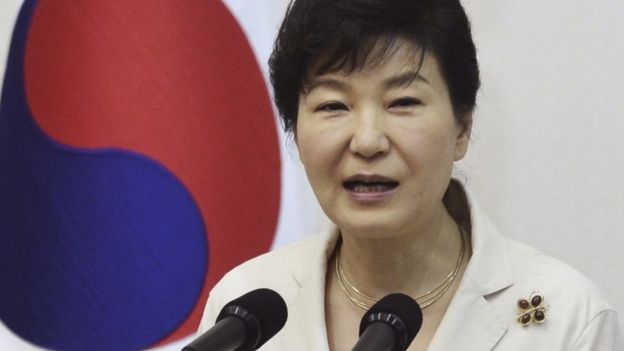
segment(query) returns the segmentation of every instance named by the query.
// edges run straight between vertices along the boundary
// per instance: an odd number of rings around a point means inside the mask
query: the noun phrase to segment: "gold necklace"
[[[428,307],[442,297],[446,293],[453,283],[461,266],[465,252],[465,244],[464,231],[460,227],[460,235],[462,239],[462,244],[458,259],[456,264],[452,271],[434,288],[421,295],[412,298],[420,305],[421,309]],[[336,277],[339,285],[349,300],[362,309],[367,310],[380,299],[364,293],[348,280],[340,264],[340,248],[336,256],[335,271]]]

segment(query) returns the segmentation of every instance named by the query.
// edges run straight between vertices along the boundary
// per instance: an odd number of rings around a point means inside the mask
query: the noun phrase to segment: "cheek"
[[[313,182],[327,171],[331,166],[335,157],[335,152],[331,142],[329,142],[329,136],[311,128],[298,128],[297,145],[300,159],[303,164],[309,179]]]
[[[311,120],[301,119],[297,129],[297,145],[301,161],[307,167],[320,167],[324,169],[337,162],[343,151],[346,139],[342,128],[335,124],[322,122]]]
[[[302,124],[300,120],[297,130],[297,137],[296,142],[300,160],[306,167],[311,164],[315,163],[315,158],[314,156],[317,150],[318,144],[315,140],[316,139],[314,134],[310,133],[308,129],[300,126],[305,123]]]
[[[403,153],[407,154],[411,158],[421,159],[429,163],[438,160],[441,162],[447,162],[450,156],[451,160],[455,152],[455,138],[451,130],[431,123],[430,125],[406,126],[397,127],[394,134],[397,140],[396,145],[401,148]]]
[[[410,174],[417,179],[420,184],[426,188],[437,188],[439,183],[444,183],[451,174],[454,161],[455,151],[455,141],[450,132],[438,128],[428,129],[419,128],[415,130],[404,129],[401,138],[402,142],[395,143],[399,152],[406,163]]]

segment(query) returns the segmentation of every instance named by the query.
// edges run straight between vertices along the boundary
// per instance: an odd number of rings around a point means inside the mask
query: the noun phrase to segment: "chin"
[[[354,215],[345,216],[334,221],[340,230],[358,238],[367,238],[371,239],[387,237],[393,233],[400,231],[400,226],[396,225],[402,222],[394,216],[390,216],[381,214],[352,214]]]

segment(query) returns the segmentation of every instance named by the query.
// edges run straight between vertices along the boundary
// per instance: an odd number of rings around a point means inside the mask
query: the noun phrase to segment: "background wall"
[[[621,96],[624,85],[624,34],[624,3],[620,0],[554,0],[547,2],[539,0],[463,0],[472,22],[482,73],[483,86],[479,96],[471,147],[467,159],[458,164],[458,176],[464,178],[493,220],[506,235],[531,244],[577,268],[594,281],[617,310],[624,326],[624,259],[624,186],[620,180],[624,171],[624,117],[624,100]],[[248,0],[230,0],[225,2],[246,31],[260,62],[266,63],[273,33],[250,30],[260,15],[267,17],[264,25],[274,29],[281,19],[285,0],[265,0],[266,12],[253,16],[246,15]],[[20,0],[4,0],[0,6],[0,65],[2,71],[13,24]],[[315,204],[299,207],[311,220],[287,238],[284,233],[285,220],[281,218],[275,246],[279,246],[303,234],[308,225],[311,232],[324,224]],[[302,177],[294,149],[284,147],[282,156],[286,166]],[[309,192],[302,181],[292,180],[283,190]]]

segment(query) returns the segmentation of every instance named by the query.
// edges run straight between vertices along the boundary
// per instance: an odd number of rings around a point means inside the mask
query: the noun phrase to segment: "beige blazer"
[[[469,194],[473,254],[455,295],[428,349],[432,351],[546,350],[623,351],[624,345],[616,314],[590,282],[579,273],[561,262],[547,256],[528,246],[502,237],[478,207]],[[339,234],[337,230],[331,230],[311,237],[287,247],[257,257],[230,271],[212,290],[200,325],[199,334],[211,327],[223,305],[248,291],[263,287],[272,289],[280,293],[287,303],[289,316],[284,328],[259,350],[328,350],[324,309],[324,292],[327,261],[333,251]],[[542,292],[547,306],[545,323],[522,326],[517,322],[517,299],[528,298],[533,291]],[[357,333],[357,325],[352,332]]]

